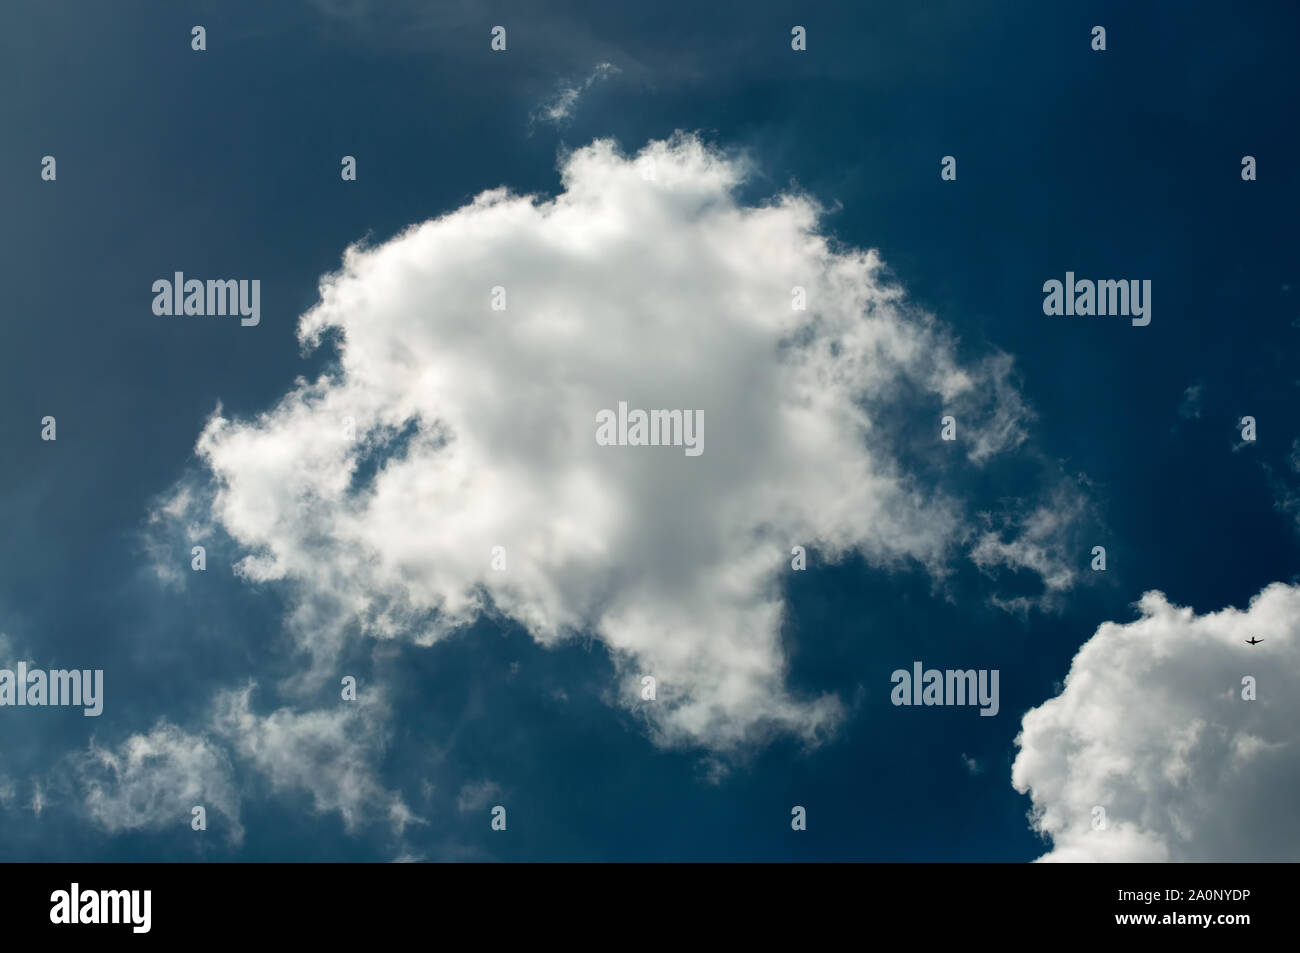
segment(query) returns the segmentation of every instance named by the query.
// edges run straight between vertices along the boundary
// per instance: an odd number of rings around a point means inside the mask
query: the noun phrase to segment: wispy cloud
[[[1203,386],[1198,382],[1187,387],[1178,409],[1179,416],[1184,419],[1200,419],[1202,411],[1201,407]]]
[[[71,760],[84,797],[84,807],[91,820],[110,833],[139,830],[188,830],[193,806],[203,806],[207,812],[224,816],[226,837],[234,844],[242,841],[243,831],[230,761],[225,751],[209,739],[163,721],[148,732],[132,735],[116,748],[104,748],[94,743]],[[39,814],[45,800],[38,786],[32,808]]]
[[[559,124],[571,118],[581,96],[597,82],[603,80],[621,71],[609,62],[601,62],[582,81],[562,81],[554,92],[534,110],[530,117],[530,125],[541,123]]]
[[[459,812],[466,813],[487,807],[493,800],[499,798],[501,791],[500,786],[489,779],[477,782],[472,782],[463,786],[457,797],[457,808]]]

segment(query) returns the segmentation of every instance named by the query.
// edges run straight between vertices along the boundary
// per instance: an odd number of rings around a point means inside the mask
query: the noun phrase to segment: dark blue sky
[[[244,842],[239,849],[177,829],[108,835],[87,820],[59,759],[95,739],[109,746],[165,717],[181,723],[199,718],[214,691],[254,678],[269,686],[299,663],[279,641],[284,594],[233,578],[233,554],[214,546],[203,587],[167,591],[153,579],[138,537],[153,501],[191,468],[194,440],[219,400],[228,414],[255,414],[331,357],[299,353],[295,324],[348,244],[369,234],[376,243],[495,186],[554,194],[557,150],[611,135],[629,150],[681,128],[752,156],[757,170],[744,195],[758,201],[794,183],[831,208],[825,228],[846,245],[877,248],[913,300],[952,326],[972,353],[995,346],[1014,355],[1022,391],[1037,413],[1030,441],[1047,462],[1088,478],[1096,510],[1089,538],[1108,547],[1108,574],[1070,593],[1060,611],[1013,614],[990,607],[978,572],[960,572],[945,600],[922,572],[883,573],[857,560],[791,578],[786,633],[794,689],[839,692],[852,714],[831,740],[813,751],[777,738],[709,784],[704,751],[659,751],[632,717],[604,700],[613,669],[599,641],[541,649],[519,628],[486,620],[436,648],[357,649],[355,671],[392,680],[391,738],[381,775],[429,824],[406,830],[405,848],[432,858],[623,860],[1030,860],[1045,851],[1009,778],[1020,713],[1053,696],[1075,652],[1102,621],[1132,619],[1130,604],[1149,588],[1202,612],[1244,603],[1270,581],[1294,581],[1300,566],[1295,520],[1277,510],[1273,479],[1287,481],[1300,387],[1294,53],[1300,10],[1294,4],[1108,3],[866,3],[566,4],[465,4],[441,14],[422,4],[275,3],[18,2],[0,12],[0,187],[5,313],[0,329],[0,633],[41,664],[105,668],[111,695],[103,718],[53,710],[0,710],[0,773],[14,783],[0,859],[390,859],[398,849],[382,824],[347,833],[337,813],[314,813],[306,791],[276,792],[242,769]],[[254,333],[220,322],[162,322],[150,312],[152,280],[175,271],[260,277],[263,321]],[[912,663],[1001,669],[1001,715],[892,707],[888,673]],[[1072,269],[1082,276],[1151,278],[1153,323],[1044,317],[1041,284]],[[622,71],[591,87],[566,125],[530,125],[529,116],[562,79],[580,79],[605,60]],[[493,778],[512,808],[508,841],[454,806],[460,784]],[[1234,453],[1242,414],[1259,420],[1259,442]],[[809,807],[809,831],[795,836],[787,823],[792,803]],[[1178,414],[1188,386],[1201,385],[1200,417]],[[488,30],[507,24],[509,53],[491,55]],[[358,156],[358,182],[339,181],[339,156]],[[789,28],[807,26],[808,53],[791,55]],[[958,182],[940,182],[939,158],[957,157]],[[1091,25],[1107,26],[1108,50],[1089,50]],[[27,806],[37,777],[48,800],[39,817]],[[38,439],[44,415],[58,417],[58,442]],[[189,28],[206,26],[208,51],[190,51]],[[1241,181],[1240,158],[1257,156],[1259,181]],[[58,158],[57,183],[39,180],[44,154]]]

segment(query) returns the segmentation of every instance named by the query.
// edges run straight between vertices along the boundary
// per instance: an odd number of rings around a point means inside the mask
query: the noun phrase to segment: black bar
[[[643,937],[666,943],[700,932],[764,938],[777,933],[808,937],[845,929],[850,937],[912,936],[926,944],[937,937],[1053,939],[1137,933],[1181,942],[1198,935],[1225,942],[1262,930],[1272,933],[1294,925],[1289,908],[1295,867],[1278,864],[1098,865],[826,864],[590,864],[492,865],[484,864],[34,864],[3,867],[6,938],[79,939],[236,940],[285,935],[302,942],[372,941],[392,931],[422,931],[437,923],[436,941],[450,943],[463,929],[499,940],[503,933],[543,942],[549,934],[594,931],[615,942]],[[75,882],[85,910],[86,893],[109,891],[149,891],[149,930],[136,933],[130,913],[143,925],[142,907],[123,907],[120,924],[51,923],[60,891],[70,894]],[[1136,915],[1152,922],[1117,922]]]

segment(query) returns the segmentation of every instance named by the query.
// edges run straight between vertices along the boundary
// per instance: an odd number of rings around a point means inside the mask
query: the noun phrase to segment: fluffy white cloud
[[[1300,859],[1300,817],[1293,802],[1300,783],[1300,691],[1300,587],[1274,583],[1255,596],[1245,611],[1232,608],[1200,616],[1169,603],[1161,592],[1147,592],[1138,603],[1142,618],[1126,624],[1104,623],[1077,653],[1061,694],[1025,714],[1012,779],[1016,789],[1032,796],[1034,824],[1054,845],[1043,861],[1276,861]],[[1244,676],[1257,679],[1257,700],[1243,700]],[[1105,808],[1107,829],[1093,830],[1093,808]],[[1254,647],[1244,642],[1252,636],[1264,641]]]
[[[296,596],[290,626],[321,672],[354,633],[432,643],[493,607],[547,645],[581,630],[602,638],[620,670],[622,698],[636,703],[641,673],[658,678],[658,701],[642,708],[659,743],[699,743],[723,750],[777,729],[817,739],[843,712],[836,697],[795,697],[786,688],[780,586],[795,543],[835,559],[855,550],[877,567],[916,563],[942,574],[973,537],[961,495],[913,477],[902,456],[941,473],[1020,446],[1027,412],[1011,380],[1011,360],[1001,353],[961,362],[952,336],[883,279],[877,254],[836,247],[819,233],[819,208],[807,197],[786,194],[756,208],[737,203],[746,164],[680,135],[626,159],[606,140],[569,154],[562,163],[563,191],[549,202],[498,189],[374,248],[351,247],[298,329],[305,347],[335,343],[339,365],[315,381],[302,380],[272,409],[251,421],[212,417],[196,448],[215,479],[204,512],[248,554],[237,567],[249,580],[285,583]],[[704,453],[687,457],[682,448],[597,446],[596,414],[621,402],[632,408],[703,410]],[[1034,538],[1035,550],[981,551],[1057,578],[1045,540]],[[939,441],[942,414],[957,417],[959,442]],[[792,308],[794,286],[806,289],[807,310]],[[505,288],[506,311],[491,309],[495,287]],[[505,571],[493,570],[490,553],[504,546]]]
[[[214,814],[224,815],[226,836],[235,843],[242,841],[243,831],[239,818],[239,800],[234,788],[230,761],[222,749],[201,735],[192,735],[167,722],[159,722],[149,733],[132,735],[115,750],[105,749],[92,742],[88,750],[73,757],[73,766],[84,792],[84,807],[92,820],[110,833],[147,829],[187,831],[195,805],[205,806],[210,830],[215,829]],[[45,800],[38,789],[32,804],[37,813]]]

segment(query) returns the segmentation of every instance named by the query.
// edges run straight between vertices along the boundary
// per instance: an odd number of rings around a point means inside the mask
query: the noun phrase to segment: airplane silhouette
[[[1247,644],[1255,645],[1260,643],[1264,640],[1259,640],[1253,637],[1249,640],[1245,640]]]

